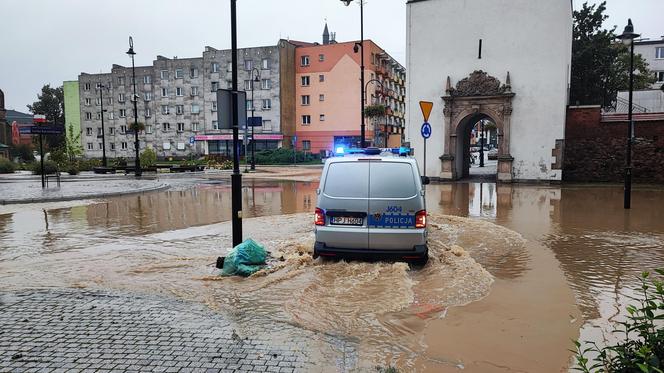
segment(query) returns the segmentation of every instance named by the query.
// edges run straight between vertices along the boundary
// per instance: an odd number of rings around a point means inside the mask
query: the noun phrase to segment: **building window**
[[[145,131],[147,134],[151,134],[153,131],[153,126],[151,125],[146,125],[145,127]]]
[[[149,108],[145,108],[145,117],[147,118],[151,117],[151,109]]]
[[[97,106],[101,105],[102,101],[101,98],[96,98],[96,104]]]
[[[85,98],[85,104],[86,106],[90,106],[91,104],[91,99],[89,98]]]
[[[85,91],[89,91],[91,88],[91,84],[89,83],[85,83],[84,85],[84,89]]]
[[[657,81],[658,82],[664,82],[664,71],[658,71],[657,73],[656,71]]]
[[[93,143],[88,143],[86,144],[87,146],[87,150],[93,150]]]
[[[253,100],[246,100],[246,110],[254,110]]]
[[[309,56],[301,56],[301,66],[305,67],[308,66],[309,66]]]
[[[110,149],[111,151],[115,151],[116,150],[115,147],[115,143],[110,143],[109,146],[110,144]]]
[[[218,73],[219,71],[219,64],[215,62],[214,61],[211,65],[211,72],[214,73]]]
[[[302,76],[301,79],[301,85],[304,86],[309,86],[310,84],[310,77],[308,76]]]
[[[302,142],[303,150],[308,151],[312,150],[311,149],[311,144],[310,140],[303,140]]]
[[[169,75],[168,70],[161,70],[160,73],[160,78],[163,80],[168,80]]]
[[[122,103],[125,102],[125,97],[124,93],[120,93],[118,96],[118,102]]]
[[[167,105],[162,105],[161,108],[161,113],[165,115],[169,114],[169,106]]]
[[[91,127],[87,127],[86,130],[86,135],[88,136],[92,136],[93,130]]]
[[[264,131],[272,131],[272,125],[271,120],[263,120],[262,124],[263,130]]]
[[[183,96],[183,88],[181,87],[177,87],[176,90],[176,96]]]
[[[152,99],[152,92],[144,92],[144,100],[147,101],[151,101]]]
[[[126,150],[128,149],[128,145],[127,142],[121,142],[121,148],[122,150]]]
[[[319,54],[319,61],[321,62],[325,61],[325,55],[323,54]]]
[[[180,132],[184,132],[185,128],[185,124],[183,123],[177,123],[177,131]]]
[[[253,68],[253,61],[251,60],[245,60],[244,63],[244,69],[247,71],[251,71]]]
[[[111,135],[115,135],[115,127],[109,127],[108,130],[108,134]]]
[[[120,131],[122,134],[127,133],[127,126],[125,125],[121,125],[120,127]]]
[[[217,103],[216,101],[212,101],[211,104],[211,110],[212,112],[216,112],[217,110]]]
[[[124,85],[125,79],[124,77],[118,77],[117,82],[118,80],[118,85],[120,86]]]
[[[124,118],[126,117],[126,109],[119,109],[119,117]]]
[[[145,84],[151,84],[151,76],[149,75],[145,75],[143,78],[144,85]]]
[[[211,82],[211,90],[212,92],[216,92],[219,88],[219,82]]]
[[[308,95],[302,95],[301,98],[301,104],[307,106],[305,105],[310,105],[310,96]]]
[[[227,66],[227,70],[228,72],[232,72],[233,68],[232,62],[228,62]]]
[[[311,123],[311,116],[309,115],[302,115],[302,124],[305,125],[310,125]]]
[[[175,72],[175,78],[178,79],[182,79],[184,77],[184,73],[183,69],[176,69]]]
[[[262,69],[266,70],[270,68],[269,63],[269,59],[265,58],[261,60],[263,61],[262,62],[261,65]]]
[[[319,82],[324,82],[325,80],[325,75],[321,74],[319,76]]]
[[[180,115],[184,114],[184,106],[182,105],[177,105],[175,106],[176,110],[176,114],[178,115]]]
[[[252,80],[245,80],[244,83],[244,90],[247,91],[253,90],[252,89]]]
[[[194,114],[199,114],[200,112],[200,108],[198,104],[192,104],[191,107],[191,113]]]
[[[99,144],[98,142],[98,149],[101,150],[102,150],[103,146],[104,145],[100,142]]]
[[[272,88],[271,79],[262,79],[261,82],[261,88],[264,90],[268,90]]]
[[[170,123],[165,123],[167,122],[163,123],[162,124],[162,128],[164,132],[170,131]]]
[[[324,94],[320,94],[319,97],[319,101],[325,101],[325,96]]]
[[[197,78],[198,76],[198,68],[191,68],[190,71],[190,78]]]
[[[656,58],[659,59],[664,59],[664,47],[657,47],[656,50]]]
[[[112,111],[111,110],[108,114],[108,119],[110,120],[114,120],[114,112]]]
[[[218,121],[216,120],[212,120],[212,129],[214,130],[218,130],[219,128]]]
[[[101,119],[101,112],[97,112],[96,115],[96,119],[99,120]]]
[[[192,86],[191,89],[191,96],[194,97],[198,96],[199,92],[198,94],[198,87],[196,86]]]
[[[194,132],[198,132],[199,130],[199,123],[197,122],[192,122],[192,131]]]
[[[263,110],[267,110],[271,109],[271,99],[263,99],[262,102],[262,108]]]
[[[168,88],[162,88],[161,91],[161,96],[164,97],[168,97]]]

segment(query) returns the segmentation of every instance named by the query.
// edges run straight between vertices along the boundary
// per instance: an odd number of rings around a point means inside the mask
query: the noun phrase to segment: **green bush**
[[[627,306],[627,321],[618,323],[619,327],[613,333],[624,335],[624,339],[615,345],[599,348],[595,342],[585,342],[584,346],[578,341],[574,342],[576,347],[574,351],[576,363],[574,370],[585,372],[648,372],[664,372],[664,283],[664,269],[656,269],[657,278],[653,278],[649,272],[644,272],[639,279],[641,284],[637,297],[633,298],[639,304]],[[596,355],[592,360],[585,356],[588,354]]]
[[[44,168],[45,174],[53,174],[57,172],[58,172],[58,165],[54,162],[50,160],[45,160],[44,163]],[[33,163],[32,164],[32,170],[35,175],[41,175],[41,163],[39,162],[35,162]]]
[[[70,175],[76,175],[80,172],[77,164],[71,164],[73,165],[69,165],[66,169],[66,172]]]
[[[279,149],[258,151],[255,155],[257,164],[292,164],[294,159],[294,153],[292,149],[280,148]],[[308,153],[297,151],[296,153],[297,163],[309,162],[315,159],[315,157]]]
[[[97,167],[101,166],[101,160],[97,159],[82,159],[77,162],[77,167],[79,171],[91,171],[95,168],[93,167]]]
[[[63,147],[59,147],[50,151],[48,159],[54,162],[62,169],[66,168],[69,164],[70,162],[68,157]]]
[[[13,173],[16,169],[16,165],[12,162],[9,160],[5,158],[0,156],[0,173]]]
[[[10,148],[10,153],[12,157],[17,157],[23,162],[31,162],[35,160],[34,154],[31,146],[27,144],[20,144],[16,145],[12,145]]]
[[[156,164],[157,157],[156,153],[153,149],[147,148],[140,154],[140,161],[141,167],[148,167],[152,166]],[[126,166],[126,162],[125,160],[125,164]]]

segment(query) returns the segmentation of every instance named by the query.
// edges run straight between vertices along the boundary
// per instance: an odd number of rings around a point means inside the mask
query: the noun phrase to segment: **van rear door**
[[[326,217],[325,226],[317,227],[317,241],[323,243],[328,247],[333,248],[366,250],[368,246],[368,232],[367,219],[369,184],[368,180],[369,164],[355,160],[340,162],[332,162],[328,166],[320,199],[319,206],[324,210]]]
[[[415,217],[417,212],[424,209],[423,198],[420,193],[421,185],[417,177],[417,173],[412,163],[406,162],[393,162],[385,159],[380,162],[370,162],[369,179],[369,215],[368,219],[369,227],[369,249],[378,250],[408,250],[417,245],[421,245],[425,243],[424,235],[421,229],[415,229]]]

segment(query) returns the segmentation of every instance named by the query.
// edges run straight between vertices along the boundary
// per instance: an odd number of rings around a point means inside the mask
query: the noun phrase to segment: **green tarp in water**
[[[251,239],[248,239],[243,242],[232,249],[225,258],[221,274],[224,276],[236,275],[245,276],[249,276],[265,267],[267,254],[267,253],[263,247]]]

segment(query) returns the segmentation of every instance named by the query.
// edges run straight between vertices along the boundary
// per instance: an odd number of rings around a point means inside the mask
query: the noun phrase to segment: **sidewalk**
[[[54,180],[50,180],[48,188],[42,189],[40,178],[35,176],[11,175],[13,176],[0,178],[0,205],[7,204],[66,201],[97,198],[162,190],[168,188],[168,184],[157,180],[141,179],[137,180],[130,176],[98,177],[63,177],[59,188]]]
[[[225,372],[236,371],[285,372],[304,371],[309,358],[304,354],[311,336],[277,342],[262,335],[235,330],[231,322],[220,314],[213,313],[203,306],[163,297],[96,291],[60,290],[0,294],[0,371],[41,371],[45,372],[74,371],[101,371],[116,372],[135,371],[170,372]],[[272,330],[277,333],[290,334],[286,331]]]

